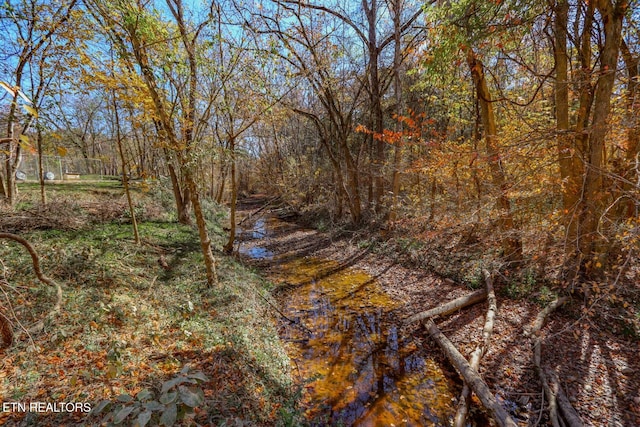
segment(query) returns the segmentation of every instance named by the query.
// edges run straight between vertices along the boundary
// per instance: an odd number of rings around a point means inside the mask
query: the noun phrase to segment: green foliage
[[[536,290],[538,286],[535,272],[530,269],[525,269],[523,272],[510,279],[503,289],[504,295],[510,298],[515,299],[530,297]],[[544,289],[544,294],[541,294],[540,302],[544,302],[544,298],[548,297],[550,293],[548,288],[545,287],[540,290]]]
[[[199,384],[209,380],[201,371],[190,372],[189,366],[185,366],[178,374],[163,383],[159,391],[155,390],[144,389],[138,392],[135,398],[127,394],[121,394],[114,401],[104,400],[97,405],[92,412],[92,416],[102,416],[102,422],[109,426],[129,425],[143,427],[150,423],[156,425],[172,426],[178,421],[182,421],[193,413],[194,408],[202,406],[205,402],[204,393]]]
[[[419,239],[411,238],[398,238],[398,244],[402,251],[406,252],[410,252],[418,250],[423,246],[423,243],[418,240]]]
[[[162,19],[160,12],[154,9],[147,9],[138,7],[135,3],[125,0],[117,0],[117,9],[121,15],[123,24],[127,27],[134,29],[141,39],[148,43],[168,38],[168,22]]]
[[[321,218],[320,218],[313,224],[314,228],[318,230],[320,232],[324,232],[328,231],[329,227],[329,225],[326,220],[327,219]]]
[[[177,220],[177,216],[175,213],[175,201],[174,196],[170,188],[171,184],[168,178],[161,178],[158,184],[150,187],[147,193],[150,197],[161,205],[165,211],[170,213],[169,221],[173,221]]]
[[[34,337],[34,347],[28,341],[18,341],[8,351],[16,369],[0,377],[0,388],[13,399],[32,400],[44,389],[51,399],[56,393],[77,394],[92,402],[105,401],[100,420],[109,415],[108,424],[123,419],[121,425],[132,425],[140,416],[142,422],[150,415],[148,425],[159,425],[162,415],[167,423],[173,418],[174,403],[176,420],[188,415],[188,405],[199,401],[197,387],[208,393],[222,390],[222,398],[208,399],[201,405],[220,425],[236,418],[230,414],[235,407],[251,408],[245,418],[250,423],[276,424],[280,415],[294,418],[296,411],[289,372],[289,361],[270,318],[263,293],[268,284],[233,259],[219,259],[220,287],[207,288],[197,233],[192,227],[161,221],[144,220],[139,224],[144,243],[137,245],[133,242],[128,224],[105,216],[106,222],[86,214],[84,205],[94,210],[111,209],[115,193],[98,194],[102,201],[95,201],[95,192],[87,191],[83,184],[64,186],[65,196],[73,197],[80,221],[71,229],[40,229],[39,222],[23,235],[43,254],[42,269],[64,287],[63,313],[49,333]],[[16,304],[16,315],[29,325],[50,307],[52,290],[42,286],[23,287],[33,280],[29,254],[0,242],[0,259],[7,266],[6,281],[24,288]],[[159,378],[180,370],[185,363],[195,371],[217,372],[209,382],[192,384],[191,371],[174,376],[164,391]],[[144,193],[137,201],[146,210],[157,201]],[[220,225],[212,223],[210,228],[221,232],[211,236],[216,246],[224,239]],[[153,397],[147,398],[135,392],[142,387],[149,387]],[[37,216],[43,224],[58,224],[50,217]],[[114,398],[119,394],[134,398],[123,403]],[[22,198],[38,188],[23,187]],[[87,387],[98,381],[109,385],[104,388]],[[209,364],[224,359],[224,370]],[[51,374],[65,368],[66,378]],[[217,207],[212,219],[221,216],[222,209]],[[157,401],[161,406],[145,407],[150,401]],[[158,263],[161,255],[165,261],[164,267]],[[59,426],[69,421],[60,419]]]
[[[470,289],[475,290],[480,289],[484,287],[484,280],[482,272],[483,271],[479,268],[473,270],[468,273],[463,277],[463,281]]]

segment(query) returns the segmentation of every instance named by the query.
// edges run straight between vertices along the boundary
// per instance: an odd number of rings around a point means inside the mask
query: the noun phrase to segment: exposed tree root
[[[554,371],[549,374],[542,368],[541,357],[541,348],[542,342],[539,333],[546,323],[550,314],[566,302],[566,298],[562,297],[557,299],[547,306],[539,313],[533,326],[526,334],[531,336],[533,348],[533,359],[536,371],[541,380],[546,395],[549,401],[549,414],[551,423],[555,427],[567,426],[572,427],[580,427],[583,425],[582,421],[566,396]]]
[[[54,281],[43,274],[41,270],[39,257],[31,244],[25,239],[17,235],[9,233],[0,233],[0,239],[6,239],[14,241],[25,247],[29,253],[32,259],[32,263],[34,271],[38,279],[45,284],[54,287],[56,291],[56,299],[53,307],[46,316],[37,322],[27,330],[27,334],[34,334],[40,332],[44,327],[47,319],[51,318],[60,311],[62,300],[62,290],[59,284]]]
[[[476,369],[472,368],[464,357],[437,327],[431,318],[424,323],[430,335],[440,346],[451,363],[480,400],[491,416],[500,427],[516,427],[517,425],[505,409],[496,399],[493,394]]]
[[[482,334],[482,341],[475,349],[470,359],[470,367],[477,371],[479,367],[480,361],[484,355],[488,350],[493,330],[495,316],[497,311],[497,304],[493,286],[493,281],[491,275],[487,270],[483,270],[486,288],[488,307]],[[469,385],[465,382],[459,399],[458,408],[454,420],[454,427],[464,427],[466,424],[466,420],[469,408],[471,393]]]
[[[484,301],[487,297],[487,293],[486,290],[482,289],[451,301],[442,305],[414,315],[403,321],[403,325],[407,325],[419,321],[437,316],[441,316],[449,314],[468,306]]]

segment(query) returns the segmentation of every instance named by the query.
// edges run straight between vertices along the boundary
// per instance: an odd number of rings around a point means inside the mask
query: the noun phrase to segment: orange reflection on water
[[[403,344],[396,327],[387,320],[387,313],[398,306],[367,273],[349,268],[342,268],[336,262],[312,258],[303,258],[282,265],[275,280],[287,282],[292,289],[286,297],[285,314],[295,322],[282,322],[282,335],[287,345],[290,357],[298,368],[301,379],[305,385],[303,400],[308,418],[312,425],[406,426],[449,425],[455,410],[453,403],[453,385],[444,375],[436,363],[410,343]]]

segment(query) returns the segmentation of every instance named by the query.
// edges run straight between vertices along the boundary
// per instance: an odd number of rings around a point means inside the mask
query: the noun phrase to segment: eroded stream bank
[[[419,343],[407,338],[398,330],[394,312],[404,301],[386,291],[372,272],[367,272],[355,266],[362,254],[354,253],[342,259],[330,259],[325,253],[331,242],[326,237],[269,216],[260,216],[244,221],[238,233],[240,255],[247,261],[261,268],[272,281],[281,284],[283,290],[279,295],[285,317],[280,319],[280,332],[294,366],[294,371],[303,391],[302,401],[305,414],[312,425],[407,425],[412,426],[447,425],[455,412],[455,397],[458,393],[457,386]]]

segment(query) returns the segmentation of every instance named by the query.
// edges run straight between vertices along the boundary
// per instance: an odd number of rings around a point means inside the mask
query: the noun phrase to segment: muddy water
[[[278,258],[283,256],[262,245],[274,231],[288,225],[272,218],[258,220],[252,230],[241,231],[244,241],[253,240],[252,244],[241,244],[240,253],[244,256],[262,261],[271,259],[271,280],[288,284],[282,311],[289,320],[281,319],[280,328],[281,334],[303,387],[303,402],[308,420],[312,425],[409,426],[449,425],[455,409],[453,405],[454,387],[433,360],[408,339],[403,339],[397,328],[389,318],[389,313],[400,304],[388,296],[374,278],[362,271],[351,268],[344,268],[335,261],[310,257],[301,257],[292,261],[279,262]]]

